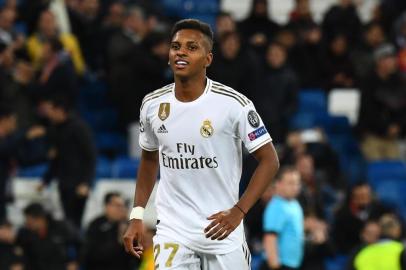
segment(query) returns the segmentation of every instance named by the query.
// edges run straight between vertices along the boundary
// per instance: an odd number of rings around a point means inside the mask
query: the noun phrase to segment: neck
[[[202,95],[205,89],[206,83],[207,85],[207,80],[204,73],[204,76],[200,76],[195,78],[186,78],[188,79],[183,78],[175,77],[175,95],[178,100],[184,102],[190,102],[195,100]]]

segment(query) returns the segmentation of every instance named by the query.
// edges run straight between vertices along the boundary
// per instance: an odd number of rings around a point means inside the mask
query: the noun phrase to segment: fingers
[[[143,250],[143,247],[139,245],[138,246],[134,246],[134,243],[135,237],[130,236],[126,235],[123,239],[124,239],[124,245],[126,252],[138,258],[140,258],[142,254]]]
[[[206,233],[208,232],[214,227],[218,224],[219,224],[219,220],[217,219],[213,220],[205,229],[204,232]]]
[[[223,234],[227,234],[229,230],[229,227],[228,226],[224,226],[218,230],[211,238],[211,240],[221,240],[219,239],[225,235]]]

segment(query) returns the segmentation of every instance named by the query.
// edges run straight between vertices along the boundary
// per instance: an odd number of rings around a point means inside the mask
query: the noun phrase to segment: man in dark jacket
[[[37,203],[33,203],[24,208],[25,222],[25,227],[18,232],[16,239],[16,244],[22,247],[26,261],[27,270],[65,270],[69,264],[73,262],[74,256],[72,252],[70,252],[78,240],[77,235],[73,229],[64,222],[60,222],[53,220],[51,216],[47,213],[43,206]]]
[[[64,97],[53,97],[40,103],[40,107],[41,113],[51,122],[52,126],[49,133],[51,144],[54,148],[53,157],[50,164],[49,169],[44,176],[42,185],[38,188],[40,189],[49,184],[53,178],[57,179],[62,204],[66,218],[80,228],[83,211],[91,182],[94,176],[95,168],[96,152],[91,133],[87,125],[80,119],[70,111],[67,101]]]
[[[19,154],[21,148],[24,142],[44,135],[45,131],[42,127],[35,126],[27,130],[17,130],[17,118],[15,113],[12,108],[4,104],[0,104],[0,221],[6,219],[6,202],[11,199],[11,195],[7,189],[10,172],[13,167],[13,161],[17,161],[21,159],[29,160],[29,156],[34,153],[27,153],[24,157],[20,157]]]
[[[362,137],[362,150],[364,155],[368,160],[391,159],[395,159],[400,157],[400,151],[398,145],[398,139],[404,136],[406,132],[406,81],[400,73],[398,69],[395,48],[391,45],[387,44],[381,46],[374,51],[374,57],[376,62],[374,71],[365,80],[362,87],[361,104],[359,120],[359,126]]]
[[[117,269],[122,270],[127,270],[134,269],[135,265],[134,258],[125,252],[121,238],[122,235],[126,227],[127,211],[124,200],[119,193],[112,192],[107,194],[106,195],[104,201],[105,209],[105,213],[91,222],[87,231],[84,246],[82,251],[83,263],[87,270],[113,270]]]

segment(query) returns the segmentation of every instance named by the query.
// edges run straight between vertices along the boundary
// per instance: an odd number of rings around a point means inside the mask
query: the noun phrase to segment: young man
[[[141,120],[140,145],[143,149],[137,181],[134,207],[130,217],[130,225],[124,236],[125,248],[133,255],[139,257],[142,252],[143,230],[143,212],[155,183],[159,163],[161,178],[159,183],[156,203],[158,215],[157,233],[154,239],[155,263],[158,269],[250,269],[250,256],[245,242],[242,221],[243,217],[261,195],[277,171],[279,162],[270,137],[251,101],[231,88],[206,78],[206,69],[212,62],[213,35],[208,25],[196,20],[189,19],[180,21],[173,27],[169,56],[170,65],[174,73],[175,83],[162,88],[146,96],[141,107]],[[244,194],[238,199],[238,191],[241,172],[241,141],[245,144],[246,149],[255,156],[259,164]]]
[[[304,245],[304,221],[302,208],[296,198],[300,191],[300,173],[294,168],[287,167],[281,169],[278,175],[275,179],[276,194],[268,204],[264,213],[264,244],[266,256],[266,260],[260,270],[274,269],[289,270],[298,269],[302,261]]]

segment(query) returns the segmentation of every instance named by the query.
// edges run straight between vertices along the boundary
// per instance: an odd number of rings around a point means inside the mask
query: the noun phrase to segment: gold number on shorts
[[[160,245],[158,244],[154,246],[154,259],[155,263],[157,263],[157,259],[160,253]],[[159,264],[155,264],[155,269],[158,269],[159,268]]]
[[[164,246],[165,250],[166,249],[172,248],[172,250],[165,264],[166,267],[170,267],[172,266],[172,262],[179,248],[179,244],[173,243],[165,243]]]

